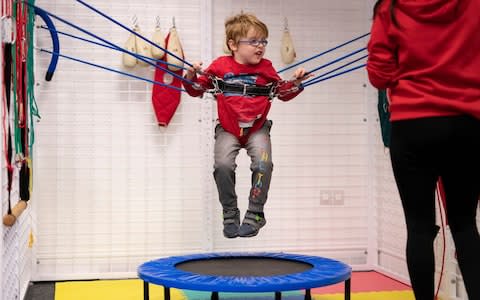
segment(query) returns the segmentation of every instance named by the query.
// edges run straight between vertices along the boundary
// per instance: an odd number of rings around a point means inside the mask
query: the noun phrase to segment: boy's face
[[[229,45],[235,60],[236,61],[241,64],[249,64],[251,65],[258,64],[264,56],[266,48],[266,41],[265,37],[258,34],[254,28],[250,28],[248,32],[246,37],[243,37],[236,43],[232,40],[229,41]]]

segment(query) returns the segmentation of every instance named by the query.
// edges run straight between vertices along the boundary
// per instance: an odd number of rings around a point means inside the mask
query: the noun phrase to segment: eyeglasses
[[[267,40],[262,40],[253,39],[249,40],[240,40],[237,42],[242,43],[246,43],[252,46],[257,47],[260,45],[265,46],[263,47],[267,46],[268,42]]]

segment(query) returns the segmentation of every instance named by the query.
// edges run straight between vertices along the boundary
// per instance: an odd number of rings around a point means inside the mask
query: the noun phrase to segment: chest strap
[[[272,98],[274,97],[274,93],[276,85],[274,84],[269,84],[265,86],[261,86],[253,84],[237,84],[227,83],[222,80],[218,80],[217,82],[219,90],[223,93],[228,93],[244,95],[249,96],[266,96]]]

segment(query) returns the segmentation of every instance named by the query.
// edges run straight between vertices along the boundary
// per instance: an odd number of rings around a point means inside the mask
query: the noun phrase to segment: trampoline
[[[311,300],[311,289],[330,285],[345,281],[345,300],[350,300],[351,272],[351,267],[339,261],[322,257],[282,253],[246,253],[209,253],[167,257],[146,262],[138,267],[138,275],[144,282],[144,300],[149,300],[149,283],[164,286],[164,300],[170,300],[170,288],[213,292],[210,299],[219,300],[219,292],[275,292],[275,300],[281,300],[281,291],[305,290],[305,300]]]

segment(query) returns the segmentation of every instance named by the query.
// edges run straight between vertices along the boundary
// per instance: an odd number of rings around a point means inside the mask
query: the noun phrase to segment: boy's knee
[[[235,171],[236,167],[236,165],[235,163],[230,161],[231,160],[218,160],[220,161],[216,161],[214,165],[214,172],[217,173],[231,172]]]
[[[273,169],[273,162],[270,160],[261,160],[252,163],[251,168],[252,171],[258,171],[264,173],[268,173],[272,171]]]

